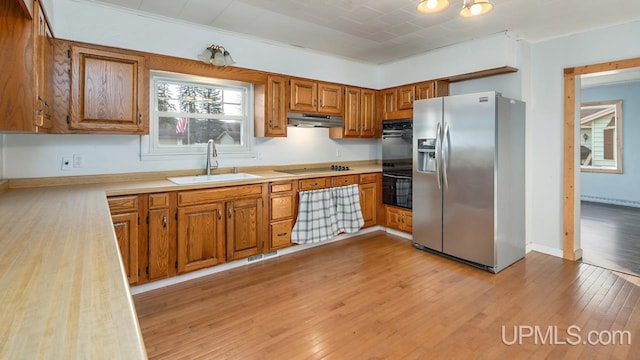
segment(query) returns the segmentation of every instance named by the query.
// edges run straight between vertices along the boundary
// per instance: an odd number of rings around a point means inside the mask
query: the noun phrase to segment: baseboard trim
[[[385,231],[390,234],[396,236],[404,238],[409,240],[413,240],[413,238],[412,234],[407,233],[403,232],[393,229],[389,228],[385,228]]]
[[[560,249],[554,248],[547,246],[533,243],[528,246],[529,251],[534,251],[561,258],[563,258],[563,251]]]

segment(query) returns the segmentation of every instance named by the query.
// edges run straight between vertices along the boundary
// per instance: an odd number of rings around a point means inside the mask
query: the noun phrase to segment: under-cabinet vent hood
[[[305,127],[314,127],[337,128],[344,128],[344,122],[342,116],[336,116],[315,114],[289,113],[287,113],[288,121],[288,126]]]

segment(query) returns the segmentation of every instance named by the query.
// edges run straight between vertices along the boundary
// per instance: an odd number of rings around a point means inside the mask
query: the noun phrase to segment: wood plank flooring
[[[634,275],[640,277],[640,208],[628,207],[582,201],[581,206],[581,246],[583,250],[583,262]]]
[[[151,359],[449,359],[548,358],[552,359],[633,358],[640,354],[640,287],[605,269],[533,252],[524,259],[496,275],[415,249],[409,241],[381,232],[376,232],[250,265],[134,296],[138,316],[148,354]],[[597,345],[568,345],[560,342],[577,340],[566,333],[569,328],[586,342],[589,331],[629,331],[632,345]],[[541,336],[557,329],[556,339],[525,337],[521,344],[507,345],[502,341],[504,325],[506,342],[518,340],[517,335],[537,326]]]

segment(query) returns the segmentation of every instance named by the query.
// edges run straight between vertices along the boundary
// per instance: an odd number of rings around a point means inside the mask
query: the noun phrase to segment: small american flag
[[[179,118],[176,124],[176,132],[177,134],[181,134],[185,132],[187,126],[188,120],[187,118]]]

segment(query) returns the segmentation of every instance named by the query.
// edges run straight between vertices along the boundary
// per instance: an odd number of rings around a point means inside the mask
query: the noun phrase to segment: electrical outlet
[[[83,168],[84,166],[84,159],[83,155],[79,154],[74,154],[73,157],[73,167],[76,168]]]
[[[68,171],[72,170],[73,168],[73,158],[69,157],[62,157],[62,161],[61,170]]]
[[[336,149],[336,157],[338,157],[338,158],[342,156],[342,150],[340,149]]]
[[[262,154],[261,152],[257,152],[256,155],[256,159],[260,161],[262,160]]]

